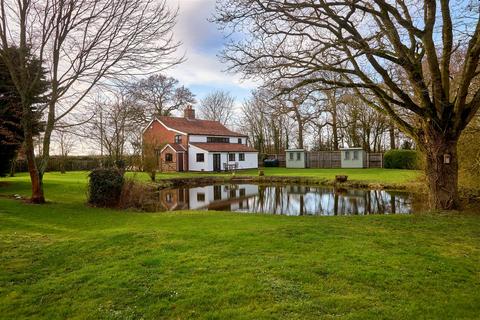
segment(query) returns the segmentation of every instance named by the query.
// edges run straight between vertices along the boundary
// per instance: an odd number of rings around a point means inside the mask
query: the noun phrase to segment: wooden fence
[[[341,151],[318,151],[314,152],[306,152],[306,164],[308,168],[341,168]],[[383,153],[377,153],[367,152],[364,161],[364,166],[368,168],[383,168]],[[279,167],[286,167],[286,157],[285,153],[281,154],[267,154],[267,159],[275,159],[279,160]]]

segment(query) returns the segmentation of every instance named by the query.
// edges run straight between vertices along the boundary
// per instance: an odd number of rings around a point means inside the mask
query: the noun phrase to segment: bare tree
[[[274,107],[281,103],[281,99],[272,98],[271,91],[264,88],[252,92],[252,96],[243,103],[237,125],[241,131],[249,134],[249,140],[258,151],[262,154],[269,154],[271,153],[278,154],[289,148],[291,143],[290,136],[295,136],[295,123],[288,114],[279,112],[274,112]]]
[[[2,57],[20,94],[23,107],[28,109],[31,103],[28,98],[28,93],[41,77],[40,73],[33,75],[27,73],[28,48],[44,63],[49,75],[49,98],[44,110],[46,114],[46,122],[42,152],[37,163],[35,159],[31,135],[25,127],[26,151],[32,185],[32,203],[44,203],[43,176],[48,164],[51,138],[55,123],[67,117],[95,87],[112,79],[139,73],[158,71],[180,61],[170,58],[179,45],[172,40],[172,29],[175,23],[176,13],[169,10],[164,0],[57,0],[45,1],[23,0],[0,0],[0,39],[2,48],[18,47],[21,53],[17,60],[4,49]]]
[[[55,137],[60,155],[61,163],[60,170],[63,175],[66,171],[66,164],[69,154],[74,150],[75,144],[75,138],[73,134],[67,130],[61,129],[56,130],[54,135]]]
[[[118,163],[123,160],[130,147],[136,147],[137,138],[144,124],[144,113],[143,106],[137,104],[134,97],[120,88],[96,99],[93,112],[94,116],[85,124],[84,129],[83,137],[90,140],[97,148],[101,150],[102,155],[105,154],[111,163]]]
[[[226,91],[219,90],[213,92],[209,94],[204,98],[200,102],[200,116],[204,119],[209,120],[218,121],[225,125],[230,124],[231,121],[234,114],[234,105],[235,99]]]
[[[194,94],[189,89],[179,85],[179,81],[171,77],[168,77],[162,74],[157,74],[149,77],[138,82],[132,86],[131,90],[137,99],[144,104],[146,109],[149,109],[148,116],[149,118],[153,115],[162,116],[171,116],[174,111],[178,111],[183,107],[189,104],[193,104],[196,102]]]
[[[479,79],[480,39],[480,21],[477,3],[458,2],[454,4],[446,0],[405,1],[363,0],[318,1],[248,0],[218,0],[216,21],[227,28],[243,31],[244,35],[231,42],[224,54],[224,58],[231,63],[232,69],[243,72],[246,76],[259,76],[271,82],[292,78],[295,84],[288,89],[293,89],[314,83],[321,89],[330,89],[340,87],[352,88],[369,106],[388,115],[400,129],[412,137],[426,156],[426,174],[428,178],[430,204],[432,209],[454,209],[459,207],[457,143],[461,133],[480,107],[480,90],[471,85]],[[457,43],[465,43],[465,49],[457,59],[462,62],[456,81],[452,80],[452,56],[458,49]],[[327,77],[325,73],[339,75],[338,80]]]

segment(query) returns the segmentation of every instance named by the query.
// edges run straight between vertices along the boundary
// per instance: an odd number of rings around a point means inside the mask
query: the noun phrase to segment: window
[[[173,197],[171,193],[167,193],[166,196],[166,202],[168,203],[172,203],[173,201]]]
[[[239,153],[239,161],[245,161],[245,154],[243,153]]]
[[[173,154],[169,153],[166,153],[165,156],[165,161],[168,162],[172,162],[173,160]]]
[[[242,139],[240,138],[238,138],[238,144],[242,144]]]
[[[221,186],[219,185],[215,185],[214,188],[214,200],[221,200],[221,196],[222,194],[221,190]]]
[[[350,154],[349,151],[345,151],[345,155],[344,159],[347,160],[351,159],[350,158]]]
[[[239,191],[240,196],[243,197],[246,195],[246,191],[245,188],[241,188]]]
[[[203,193],[197,193],[197,201],[200,202],[205,202],[205,194]]]
[[[292,152],[289,153],[290,157],[290,160],[294,160],[294,153]]]
[[[207,137],[207,142],[210,143],[229,143],[230,141],[228,137]]]
[[[229,161],[235,161],[235,153],[232,153],[228,154],[228,157]]]
[[[297,161],[301,160],[301,152],[297,152]]]
[[[196,156],[196,162],[204,162],[204,154],[202,153],[197,153]]]
[[[355,150],[353,152],[353,160],[358,160],[358,152],[359,151]]]
[[[182,139],[181,135],[176,135],[174,141],[176,142],[174,143],[180,144],[182,143]]]

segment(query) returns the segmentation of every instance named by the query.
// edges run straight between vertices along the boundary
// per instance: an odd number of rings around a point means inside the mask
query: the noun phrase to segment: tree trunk
[[[458,169],[457,146],[458,138],[448,138],[442,133],[435,132],[429,135],[424,144],[424,149],[426,160],[425,169],[429,190],[429,205],[431,210],[452,210],[460,208],[460,201],[458,191]]]
[[[333,142],[333,149],[334,151],[338,151],[339,149],[338,134],[337,117],[337,109],[336,104],[334,107],[333,105],[332,116],[332,124]]]
[[[390,124],[389,129],[390,147],[390,149],[396,149],[395,136],[395,127],[393,121]]]
[[[24,127],[25,137],[25,150],[27,161],[28,168],[30,176],[32,189],[32,193],[30,201],[33,203],[40,204],[45,203],[44,193],[43,188],[43,176],[38,169],[36,164],[34,151],[33,138],[31,127]]]
[[[303,130],[303,121],[299,118],[297,118],[298,124],[298,147],[299,149],[303,149],[304,145]]]

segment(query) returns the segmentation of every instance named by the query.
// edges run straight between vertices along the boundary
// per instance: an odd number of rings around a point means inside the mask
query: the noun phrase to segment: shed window
[[[165,161],[168,162],[172,162],[173,160],[173,154],[171,153],[166,153],[165,156]]]
[[[297,152],[297,161],[301,160],[301,152]]]
[[[229,161],[235,161],[235,153],[231,153],[228,155]]]
[[[200,202],[204,202],[205,200],[205,193],[197,193],[197,201]]]
[[[349,151],[345,151],[345,155],[344,158],[345,160],[349,160],[350,158],[350,152]]]
[[[290,160],[294,160],[294,156],[293,152],[291,152],[289,153],[290,157]]]
[[[358,158],[358,152],[359,151],[355,150],[353,152],[353,160],[358,160],[359,156]]]
[[[245,154],[243,153],[239,153],[239,161],[245,161]]]
[[[196,156],[196,162],[204,162],[204,153],[197,153]]]

